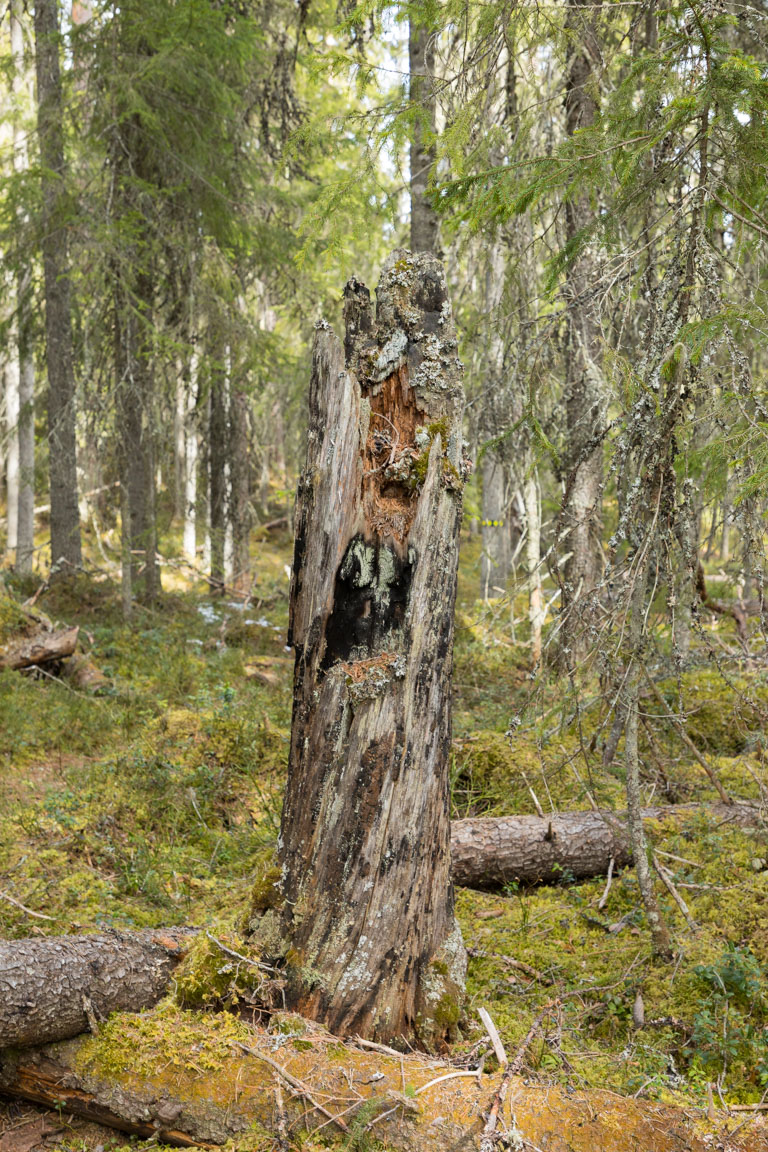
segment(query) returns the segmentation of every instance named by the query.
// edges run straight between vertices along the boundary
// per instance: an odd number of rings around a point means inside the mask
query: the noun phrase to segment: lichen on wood
[[[238,1147],[268,1149],[282,1130],[301,1147],[311,1132],[332,1145],[337,1136],[350,1148],[378,1139],[399,1152],[457,1152],[479,1152],[485,1117],[499,1087],[501,1072],[471,1074],[412,1053],[401,1057],[352,1043],[343,1045],[323,1029],[291,1014],[276,1014],[268,1031],[250,1026],[227,1013],[187,1013],[166,1002],[150,1013],[115,1015],[98,1035],[26,1052],[4,1052],[0,1058],[0,1089],[173,1145],[218,1145],[234,1139]],[[690,1118],[682,1109],[597,1091],[569,1091],[550,1083],[530,1084],[515,1076],[498,1124],[499,1134],[516,1132],[528,1145],[556,1152],[624,1152],[631,1147],[648,1152],[702,1152],[711,1147],[717,1125]],[[735,1150],[763,1147],[766,1136],[765,1124],[757,1117],[746,1131],[732,1135],[727,1145]]]
[[[368,289],[356,279],[345,287],[345,349],[324,322],[317,327],[313,357],[307,459],[298,490],[289,641],[296,649],[292,742],[280,847],[282,905],[252,923],[263,952],[285,966],[287,1003],[341,1034],[356,1032],[386,1040],[416,1036],[425,1044],[440,1044],[456,1026],[466,961],[452,906],[447,764],[450,750],[450,685],[461,494],[469,468],[463,454],[461,367],[442,266],[433,256],[396,252],[383,270],[374,314]]]

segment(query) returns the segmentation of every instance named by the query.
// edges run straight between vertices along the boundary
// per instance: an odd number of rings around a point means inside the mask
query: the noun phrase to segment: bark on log
[[[0,942],[0,1045],[38,1045],[77,1035],[90,1026],[84,1003],[89,1002],[97,1019],[117,1010],[138,1010],[153,1006],[164,994],[176,963],[194,938],[196,929],[172,929],[135,933],[111,932],[99,935],[38,938]],[[566,869],[579,880],[605,873],[612,857],[616,866],[631,864],[631,854],[623,830],[626,813],[566,812],[545,820],[535,816],[480,818],[451,822],[452,873],[455,884],[493,890],[513,881],[525,884],[562,880]],[[644,809],[645,820],[678,821],[706,812],[714,824],[736,824],[742,827],[758,826],[762,818],[758,805],[740,804],[711,806],[685,805]]]
[[[13,638],[0,648],[0,667],[15,670],[56,662],[72,655],[76,647],[79,631],[79,626],[72,626],[64,629],[49,632],[40,631],[28,636]]]
[[[164,1009],[153,1033],[153,1017],[116,1016],[101,1034],[36,1050],[0,1053],[0,1091],[52,1106],[173,1145],[217,1145],[253,1130],[272,1133],[282,1146],[293,1146],[302,1132],[355,1134],[363,1140],[367,1128],[373,1137],[402,1152],[479,1152],[485,1119],[500,1084],[501,1074],[470,1076],[435,1060],[348,1045],[294,1017],[275,1048],[275,1034],[243,1025],[227,1014],[204,1016]],[[682,1110],[605,1092],[569,1093],[557,1085],[527,1083],[514,1076],[497,1126],[548,1152],[574,1152],[586,1149],[621,1152],[633,1147],[648,1152],[705,1152],[713,1140],[701,1118],[689,1119]],[[743,1134],[745,1148],[761,1147],[767,1128],[758,1117]]]
[[[382,273],[374,319],[368,288],[353,279],[345,289],[346,355],[327,324],[318,325],[314,347],[307,460],[298,491],[289,642],[296,650],[291,751],[281,831],[282,905],[255,928],[268,955],[287,960],[287,1005],[343,1034],[357,1032],[383,1039],[416,1033],[434,1043],[456,1022],[466,957],[453,910],[448,802],[450,738],[450,683],[461,494],[468,469],[462,455],[462,371],[442,267],[433,256],[396,252]]]
[[[91,1021],[101,1019],[116,1011],[135,1011],[155,1005],[166,991],[174,966],[183,956],[194,931],[175,929],[131,933],[111,932],[94,935],[0,941],[0,1047],[34,1045],[71,1037],[88,1030]]]
[[[494,890],[512,882],[529,885],[557,882],[568,876],[585,879],[604,874],[612,858],[616,867],[632,864],[632,855],[626,828],[626,812],[568,812],[542,819],[538,816],[487,817],[452,821],[451,836],[452,877],[459,886]],[[684,820],[699,812],[707,812],[715,823],[730,823],[744,827],[757,826],[761,821],[761,810],[758,805],[744,804],[702,806],[692,804],[643,809],[643,820]]]
[[[63,675],[77,690],[94,695],[98,695],[107,691],[110,687],[111,682],[101,669],[94,662],[91,657],[84,654],[79,654],[68,660],[63,670]]]

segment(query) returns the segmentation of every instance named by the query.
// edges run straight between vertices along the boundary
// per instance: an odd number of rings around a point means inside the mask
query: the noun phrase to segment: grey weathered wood
[[[626,812],[563,812],[544,819],[538,816],[480,817],[453,821],[451,828],[452,876],[457,885],[485,889],[497,889],[514,882],[527,885],[557,882],[569,875],[579,880],[605,874],[611,858],[618,867],[632,864],[632,854],[626,829]],[[760,806],[744,803],[731,805],[678,805],[642,809],[643,820],[683,820],[697,814],[707,814],[714,824],[732,823],[742,827],[758,826],[762,819]]]
[[[345,289],[345,351],[326,323],[317,327],[313,361],[307,458],[298,492],[289,642],[296,648],[291,753],[281,831],[282,907],[256,929],[275,954],[286,958],[288,1005],[342,1034],[357,1033],[384,1039],[418,1034],[430,1042],[445,1036],[457,1019],[466,957],[453,910],[449,849],[448,766],[450,747],[450,684],[461,496],[467,469],[462,454],[462,371],[442,267],[433,256],[397,251],[381,274],[374,317],[367,288],[354,279]]]
[[[113,931],[94,935],[0,941],[0,1047],[37,1045],[74,1036],[89,1029],[89,1018],[102,1019],[117,1010],[135,1011],[153,1006],[166,991],[174,966],[181,958],[193,933],[183,928],[128,933]]]
[[[65,659],[73,654],[76,648],[79,631],[79,626],[71,626],[66,628],[53,631],[40,630],[28,636],[15,637],[0,647],[0,668],[19,670]]]

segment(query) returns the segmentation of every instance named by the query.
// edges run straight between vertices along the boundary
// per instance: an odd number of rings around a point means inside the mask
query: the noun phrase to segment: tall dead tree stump
[[[385,1040],[406,1036],[433,1045],[449,1035],[458,1017],[465,972],[465,953],[455,916],[451,881],[448,769],[451,730],[450,687],[461,499],[468,468],[462,452],[462,370],[442,266],[433,256],[397,251],[386,265],[378,288],[375,316],[367,287],[353,278],[345,288],[345,348],[324,321],[318,325],[314,343],[307,461],[298,489],[289,640],[296,652],[291,752],[280,840],[281,906],[267,913],[257,929],[266,949],[285,962],[288,1006],[318,1020],[338,1034],[358,1034]]]

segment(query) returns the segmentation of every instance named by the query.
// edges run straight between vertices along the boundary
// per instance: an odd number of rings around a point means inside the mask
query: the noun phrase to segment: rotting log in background
[[[466,960],[452,901],[449,817],[450,683],[462,489],[469,469],[462,450],[462,368],[441,264],[433,256],[397,251],[382,271],[374,316],[368,289],[354,278],[345,288],[345,349],[325,322],[318,324],[314,343],[307,459],[298,489],[289,642],[296,650],[291,750],[280,840],[281,903],[253,925],[264,954],[285,963],[288,1006],[342,1034],[358,1033],[382,1040],[415,1036],[432,1045],[446,1037],[458,1019]]]

